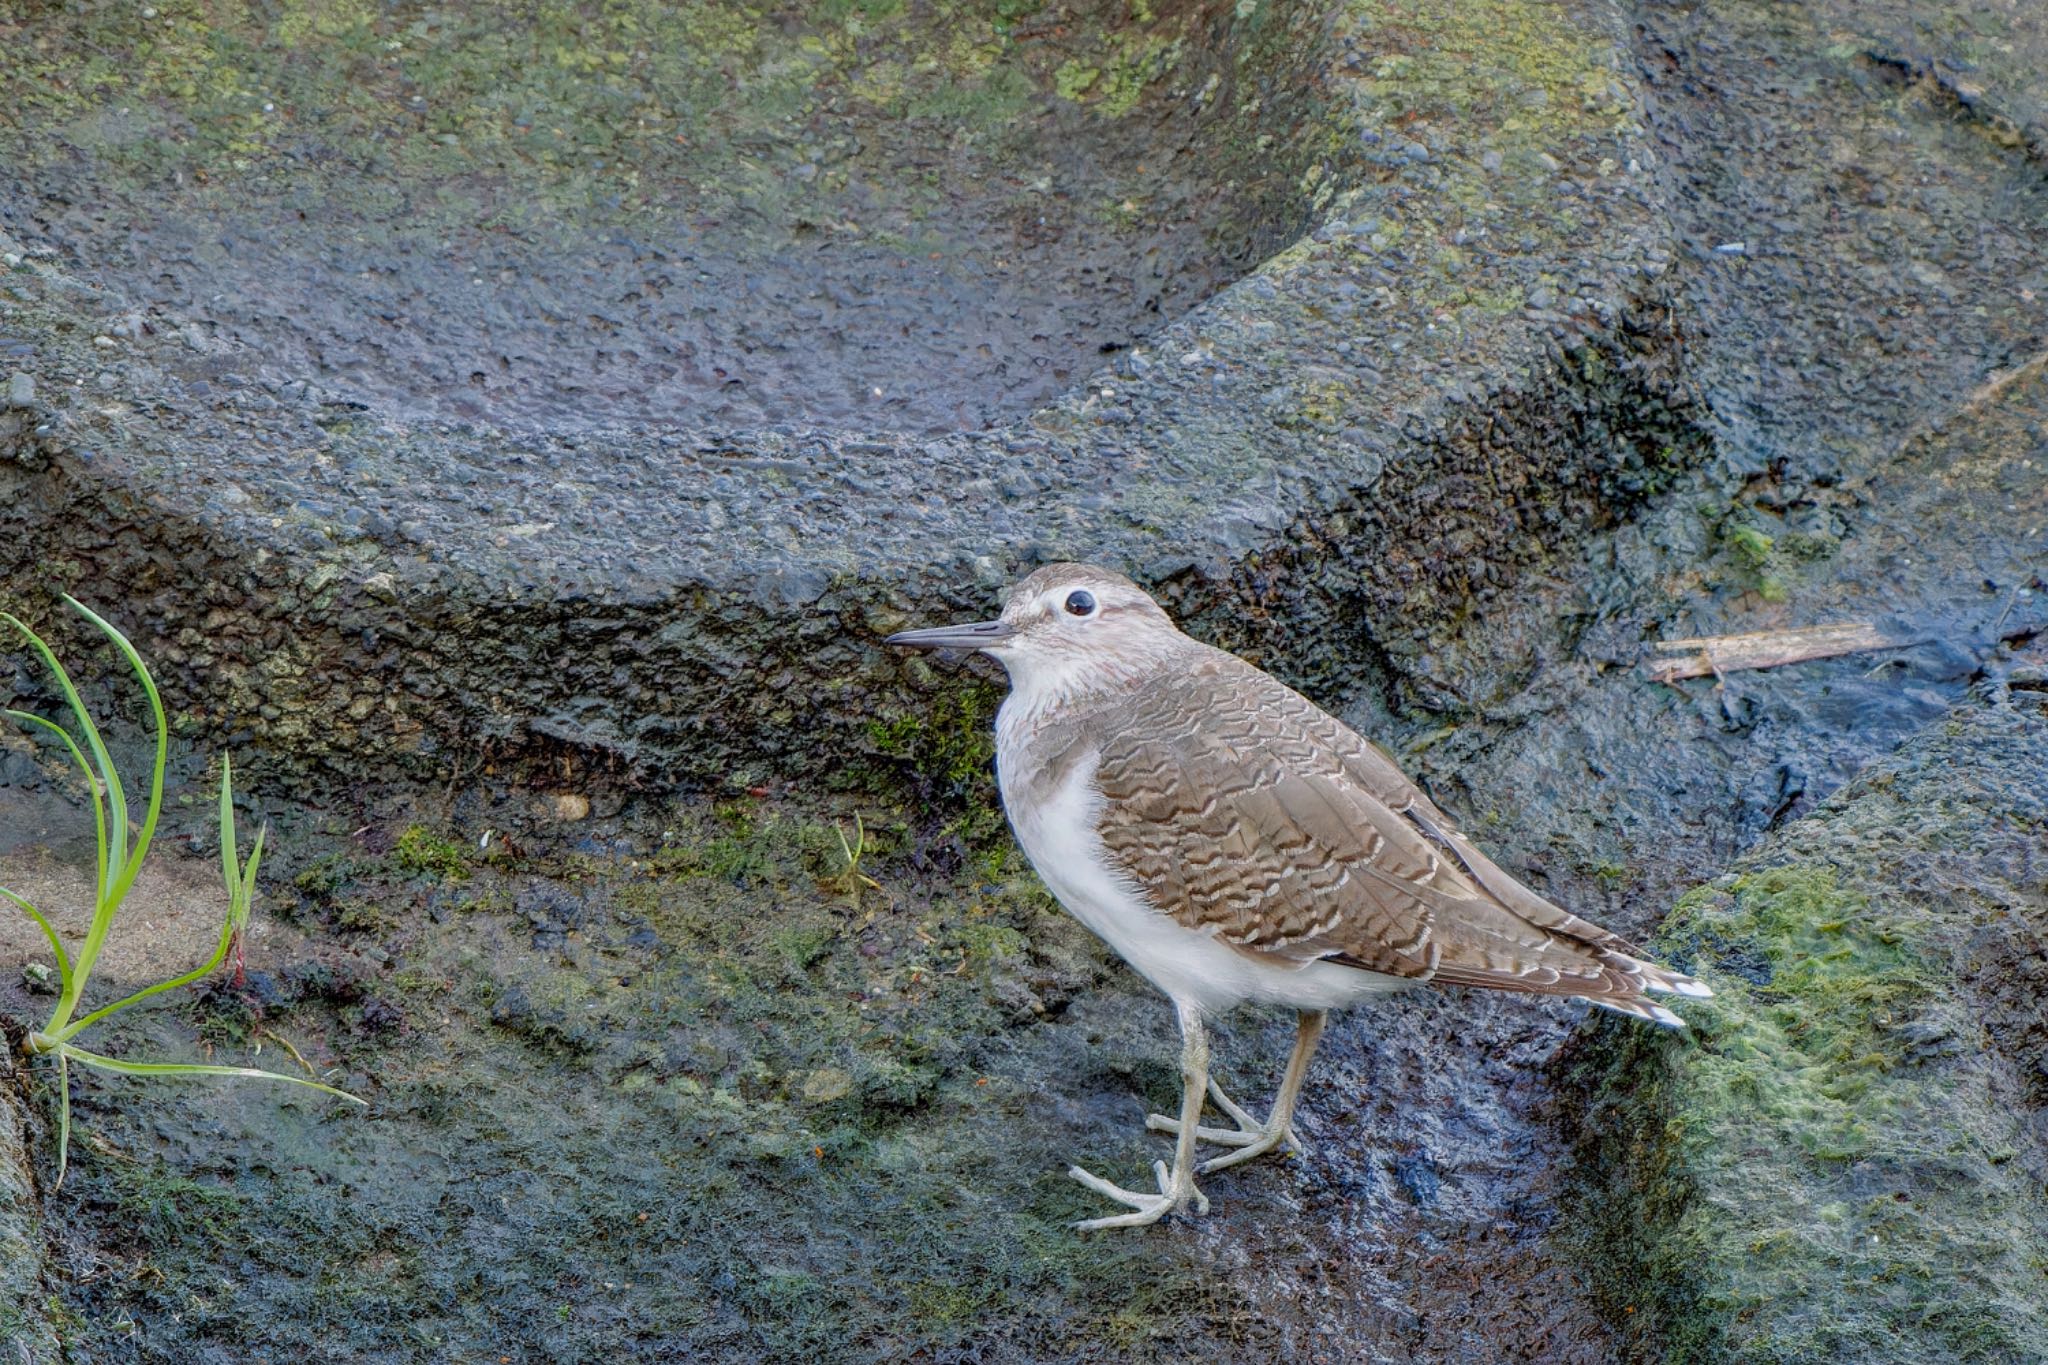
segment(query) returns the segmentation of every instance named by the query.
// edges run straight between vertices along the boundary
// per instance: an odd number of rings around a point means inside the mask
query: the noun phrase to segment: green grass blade
[[[57,1029],[52,1035],[62,1044],[96,1022],[134,1006],[153,996],[197,982],[219,968],[226,958],[232,941],[233,924],[230,920],[224,926],[215,952],[205,963],[183,974],[143,988],[126,997],[97,1009],[88,1014]]]
[[[4,887],[0,887],[0,897],[11,902],[27,914],[41,929],[56,957],[60,978],[60,992],[69,994],[71,976],[71,964],[54,928],[44,915],[24,897]]]
[[[125,635],[104,619],[67,594],[65,600],[103,632],[127,660],[149,701],[156,737],[150,795],[143,824],[115,885],[113,900],[117,903],[133,883],[152,839],[160,815],[168,755],[168,727],[160,695],[153,679],[139,653]],[[117,787],[114,799],[120,800]]]
[[[232,803],[231,761],[225,753],[222,758],[222,775],[218,802],[223,879],[230,896],[231,916],[236,891],[240,881],[240,866],[237,854],[235,820]]]
[[[119,865],[114,859],[127,857],[128,815],[118,775],[100,734],[69,675],[45,641],[18,618],[9,613],[0,613],[0,619],[12,625],[22,636],[56,679],[92,755],[101,785],[106,790],[110,830],[105,849],[111,852],[106,861],[105,872],[97,890],[102,901],[110,895]],[[81,951],[81,962],[89,969],[89,962]]]
[[[252,910],[256,876],[267,834],[267,824],[260,827],[246,868],[241,890],[241,922],[245,926]]]
[[[58,1173],[54,1188],[60,1189],[68,1170],[68,1154],[71,1123],[68,1060],[61,1050],[58,1055],[58,1080],[60,1096],[59,1115],[59,1162]]]
[[[120,883],[127,866],[129,818],[119,775],[99,731],[69,675],[46,642],[15,615],[0,612],[0,619],[13,626],[56,678],[93,760],[105,797],[106,822],[100,844],[100,878],[97,885],[93,921],[75,959],[69,989],[61,997],[49,1025],[49,1032],[63,1028],[77,1007],[111,925],[113,913],[126,889]],[[80,605],[79,609],[108,631],[112,629]],[[160,746],[167,740],[159,728]]]
[[[367,1101],[327,1084],[286,1074],[255,1068],[205,1064],[128,1062],[94,1053],[67,1044],[60,1053],[91,1067],[120,1074],[148,1076],[196,1075],[259,1078],[280,1081],[316,1090],[367,1108]]]
[[[236,932],[246,927],[252,907],[255,877],[268,827],[260,828],[246,870],[240,867],[236,851],[230,777],[225,758],[219,807],[222,825],[223,875],[230,902],[212,956],[198,967],[171,979],[152,984],[65,1025],[56,1031],[56,1040],[62,1043],[96,1022],[159,994],[196,982],[221,967],[230,952]]]
[[[224,879],[230,902],[212,955],[201,965],[176,977],[155,983],[62,1026],[54,1032],[57,1042],[63,1043],[94,1023],[133,1006],[153,996],[197,982],[219,968],[227,958],[236,932],[246,926],[252,902],[255,868],[261,852],[265,830],[259,832],[245,876],[236,853],[235,823],[232,805],[231,763],[224,758],[219,803]]]
[[[99,780],[76,742],[68,731],[43,717],[26,711],[8,709],[5,714],[23,723],[38,726],[54,734],[63,742],[84,775],[92,796],[96,825],[96,844],[99,858],[96,888],[106,886],[109,866],[109,850],[105,806]]]
[[[183,974],[145,987],[122,999],[102,1007],[56,1030],[54,1035],[61,1044],[94,1023],[154,996],[199,981],[219,968],[227,958],[232,945],[234,933],[246,923],[248,908],[247,898],[237,898],[234,889],[237,883],[230,880],[230,905],[220,930],[214,952],[205,962]]]

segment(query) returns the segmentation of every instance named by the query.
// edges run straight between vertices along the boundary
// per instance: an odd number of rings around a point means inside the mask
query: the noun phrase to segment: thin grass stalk
[[[68,1153],[71,1124],[71,1105],[68,1075],[69,1060],[65,1053],[60,1050],[57,1056],[58,1069],[59,1113],[59,1157],[56,1187],[61,1188],[68,1169]]]
[[[104,885],[107,879],[108,848],[107,819],[101,784],[77,743],[68,731],[43,717],[26,711],[10,709],[3,713],[24,724],[33,724],[55,735],[66,747],[84,776],[92,798],[95,817],[98,866],[95,886]]]
[[[45,936],[56,958],[60,977],[60,999],[62,992],[69,989],[71,970],[69,959],[55,930],[47,918],[30,902],[18,894],[4,887],[0,887],[0,898],[5,898],[22,910],[36,923]]]
[[[270,1079],[320,1091],[365,1107],[368,1102],[335,1087],[315,1080],[257,1068],[211,1064],[130,1062],[97,1054],[67,1043],[59,1054],[92,1068],[120,1074],[144,1076],[221,1076]]]
[[[67,595],[66,600],[104,632],[128,661],[132,671],[148,697],[153,718],[156,740],[150,793],[143,824],[115,889],[117,902],[132,887],[153,837],[161,812],[164,782],[168,765],[168,726],[160,694],[141,656],[124,634],[84,605]]]
[[[134,883],[151,842],[160,814],[165,773],[168,765],[168,728],[160,695],[138,652],[119,630],[68,594],[65,600],[101,630],[127,660],[149,699],[156,739],[150,794],[143,823],[130,850],[127,844],[127,811],[117,772],[95,726],[66,677],[65,690],[107,779],[110,805],[117,829],[111,852],[120,861],[118,872],[95,910],[85,943],[80,948],[74,973],[74,990],[68,998],[60,997],[60,1007],[49,1031],[62,1030],[79,1004],[90,973],[110,931],[116,910]]]
[[[128,815],[117,771],[92,719],[68,673],[46,642],[18,618],[10,614],[0,614],[0,618],[13,625],[55,677],[93,757],[93,771],[106,792],[110,831],[101,849],[100,874],[96,890],[100,899],[105,899],[113,888],[119,866],[110,855],[116,849],[125,861],[127,849]],[[76,606],[75,599],[65,598]]]
[[[167,728],[159,695],[138,654],[116,628],[68,595],[66,601],[96,625],[130,662],[150,700],[157,741],[150,802],[142,832],[131,855],[129,844],[129,815],[119,774],[98,728],[70,676],[47,643],[15,615],[0,614],[22,636],[55,677],[90,752],[91,764],[59,726],[37,717],[43,728],[59,734],[94,784],[98,851],[98,874],[93,918],[52,1016],[39,1038],[64,1030],[78,1006],[110,929],[114,914],[139,870],[160,811],[164,770],[167,765]]]
[[[231,900],[212,956],[199,966],[179,976],[144,987],[129,996],[98,1009],[54,1033],[53,1041],[63,1043],[94,1023],[153,996],[201,980],[223,964],[231,950],[235,934],[246,926],[252,907],[255,874],[267,832],[267,825],[259,830],[247,869],[243,869],[236,854],[231,792],[231,767],[224,759],[220,801],[223,851],[223,877]]]
[[[224,759],[219,800],[223,879],[230,903],[212,956],[193,970],[151,985],[73,1020],[118,908],[134,886],[158,825],[168,760],[168,728],[161,697],[141,656],[120,631],[74,598],[64,599],[103,632],[128,662],[149,701],[156,741],[146,815],[131,839],[131,821],[119,775],[104,740],[71,679],[48,645],[17,617],[0,612],[0,620],[15,627],[56,678],[85,744],[84,749],[63,726],[31,713],[9,710],[5,714],[57,736],[85,776],[93,795],[98,856],[93,917],[76,959],[68,956],[51,922],[24,897],[0,887],[0,895],[28,914],[44,934],[58,961],[61,985],[58,1004],[45,1028],[28,1035],[30,1053],[56,1055],[59,1097],[58,1187],[67,1174],[71,1124],[70,1063],[119,1074],[142,1076],[219,1076],[270,1079],[306,1087],[362,1105],[366,1102],[335,1087],[316,1081],[258,1068],[209,1064],[130,1062],[88,1051],[68,1041],[92,1024],[164,992],[196,982],[222,966],[249,918],[268,826],[260,827],[245,866],[240,861],[233,807],[231,763]]]

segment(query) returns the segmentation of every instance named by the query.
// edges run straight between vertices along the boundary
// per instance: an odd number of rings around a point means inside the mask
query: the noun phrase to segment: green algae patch
[[[214,174],[250,171],[313,142],[399,170],[442,173],[483,168],[527,178],[560,170],[619,188],[638,184],[637,170],[685,164],[693,143],[716,136],[752,138],[838,94],[907,112],[910,103],[944,97],[945,112],[972,118],[965,132],[990,134],[1017,105],[996,59],[1010,46],[1002,17],[957,5],[943,15],[906,16],[902,7],[821,7],[815,26],[793,31],[764,6],[730,2],[677,7],[650,0],[538,0],[475,11],[395,9],[358,0],[253,5],[237,0],[165,0],[160,6],[89,10],[27,44],[10,85],[23,112],[90,128],[103,151],[145,164],[149,155],[189,143]]]
[[[444,879],[466,880],[470,874],[465,851],[461,844],[436,834],[425,826],[415,824],[404,830],[399,837],[393,852],[393,859],[399,867],[408,872]]]
[[[1590,206],[1557,192],[1562,176],[1619,183],[1640,127],[1634,99],[1618,68],[1613,36],[1554,6],[1522,0],[1415,0],[1401,4],[1353,4],[1343,10],[1338,25],[1347,40],[1372,56],[1351,90],[1356,135],[1432,169],[1431,193],[1403,201],[1370,187],[1341,196],[1337,208],[1348,216],[1372,215],[1353,248],[1381,252],[1402,246],[1415,257],[1404,275],[1407,289],[1423,288],[1430,310],[1465,316],[1473,324],[1518,311],[1536,291],[1570,282],[1550,271],[1550,251],[1599,225],[1587,217]],[[1482,238],[1491,224],[1511,219],[1532,268],[1501,279],[1461,243]]]
[[[1387,111],[1449,116],[1476,133],[1502,138],[1567,139],[1598,129],[1618,131],[1628,128],[1629,102],[1617,77],[1612,40],[1579,24],[1554,6],[1521,0],[1416,0],[1412,3],[1356,5],[1347,12],[1352,23],[1382,51],[1372,66],[1367,90]]]
[[[1854,785],[1738,873],[1683,897],[1657,939],[1658,953],[1697,970],[1717,994],[1685,1009],[1692,1037],[1602,1027],[1572,1068],[1569,1086],[1591,1094],[1579,1209],[1604,1306],[1643,1357],[1685,1361],[1958,1361],[2040,1359],[2048,1349],[2048,1212],[2041,1199],[2044,1154],[2025,1121],[2027,1056],[2010,1055],[1986,1034],[1987,999],[1969,980],[1971,961],[2026,946],[2044,910],[2025,873],[2026,843],[2039,840],[2037,778],[2048,755],[2048,721],[2016,711],[1982,707],[1958,717]]]
[[[620,821],[518,823],[514,802],[413,826],[409,811],[298,830],[307,856],[275,873],[279,916],[318,932],[355,903],[380,907],[379,924],[306,941],[281,961],[252,944],[246,980],[210,1003],[272,1026],[377,1094],[370,1120],[351,1126],[259,1094],[173,1095],[165,1113],[93,1094],[95,1143],[81,1153],[63,1253],[101,1255],[121,1270],[64,1288],[79,1314],[73,1349],[119,1352],[118,1323],[145,1322],[168,1356],[307,1353],[367,1358],[684,1359],[709,1361],[1094,1358],[1106,1340],[1139,1362],[1272,1352],[1273,1336],[1198,1238],[1085,1238],[1067,1225],[1096,1209],[1063,1171],[1076,1158],[1140,1174],[1163,1147],[1141,1115],[1172,1092],[1175,1043],[1164,1003],[1120,998],[1103,950],[1026,875],[987,853],[963,861],[927,818],[877,807],[752,797],[712,803],[651,801]],[[459,880],[413,868],[441,845],[466,848],[480,818],[499,833]],[[835,881],[857,815],[870,886],[855,904]]]
[[[404,182],[484,175],[539,195],[543,205],[611,215],[666,206],[678,193],[709,213],[781,207],[836,226],[873,192],[847,137],[790,140],[790,130],[852,115],[925,128],[927,146],[986,144],[999,165],[1016,153],[1034,104],[1053,96],[1109,120],[1126,118],[1188,63],[1204,16],[1199,7],[1091,6],[1048,26],[1008,3],[831,4],[796,10],[740,0],[677,6],[658,0],[533,0],[474,9],[398,7],[346,0],[259,5],[243,0],[165,0],[157,6],[48,7],[1,79],[0,133],[18,129],[42,153],[53,133],[148,182],[171,164],[214,186],[244,176],[263,186],[317,183],[307,165],[334,160]],[[468,192],[425,195],[414,210],[456,216],[474,209]],[[507,199],[502,227],[517,227],[531,209]]]
[[[987,783],[994,759],[993,721],[1004,695],[999,687],[982,680],[943,689],[915,710],[896,713],[870,720],[867,727],[867,740],[878,754],[911,764],[916,770],[937,775],[956,794]],[[982,794],[992,794],[992,789],[984,787]]]
[[[920,434],[987,428],[998,415],[1027,413],[1227,283],[1302,226],[1303,177],[1328,150],[1315,47],[1246,59],[1259,23],[1232,24],[1199,0],[1147,7],[1106,0],[1054,10],[978,0],[791,6],[748,0],[527,0],[482,6],[393,5],[360,0],[164,0],[161,5],[86,6],[34,0],[25,17],[0,12],[0,157],[17,166],[38,221],[146,316],[183,293],[175,273],[127,274],[127,260],[185,261],[208,301],[179,317],[296,368],[343,345],[362,357],[346,384],[350,401],[409,419],[420,404],[495,426],[522,414],[558,431],[617,420],[746,432],[749,453],[784,421]],[[328,499],[286,500],[279,527],[355,540]],[[286,687],[312,660],[287,654],[249,669],[254,690]],[[55,222],[86,203],[119,253],[70,238]],[[345,571],[306,592],[331,601],[368,576]],[[375,423],[332,413],[331,438]]]

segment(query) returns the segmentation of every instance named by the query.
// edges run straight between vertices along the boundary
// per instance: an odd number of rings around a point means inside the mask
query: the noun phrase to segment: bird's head
[[[1000,618],[989,621],[900,632],[887,637],[885,643],[912,648],[977,650],[1002,661],[1018,690],[1045,690],[1060,695],[1118,688],[1163,666],[1191,643],[1152,598],[1128,578],[1106,569],[1080,563],[1055,563],[1038,569],[1009,589]]]

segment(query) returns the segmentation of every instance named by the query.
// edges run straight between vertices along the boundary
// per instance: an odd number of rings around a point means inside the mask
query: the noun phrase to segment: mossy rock
[[[2048,918],[2037,865],[2048,824],[2048,717],[2039,708],[1983,704],[1963,710],[1874,769],[1726,878],[1685,896],[1659,937],[1658,950],[1712,982],[1717,996],[1689,1010],[1691,1037],[1602,1027],[1574,1061],[1569,1080],[1590,1099],[1579,1201],[1590,1261],[1607,1310],[1628,1328],[1633,1358],[1692,1361],[2011,1361],[2048,1359],[2048,1204],[2040,1197],[2048,1156],[2038,1136],[2040,1029],[2006,1026]]]
[[[24,1137],[29,1125],[14,1063],[7,1054],[13,1051],[15,1039],[0,1033],[0,1117],[0,1358],[32,1365],[45,1365],[59,1358],[57,1343],[43,1310],[45,1293],[42,1283],[44,1238],[36,1207],[36,1185]]]
[[[480,768],[563,786],[673,781],[705,794],[780,783],[945,802],[966,843],[985,842],[988,688],[882,647],[895,628],[989,614],[1001,586],[1046,559],[1084,556],[1134,572],[1187,620],[1213,619],[1301,683],[1414,660],[1519,582],[1558,576],[1584,541],[1705,457],[1660,281],[1665,257],[1618,28],[1532,0],[1406,6],[857,0],[811,7],[548,0],[486,10],[205,0],[107,10],[38,0],[34,41],[0,81],[0,140],[23,169],[0,285],[38,404],[0,412],[0,597],[40,628],[55,586],[104,605],[154,663],[181,737],[232,743],[250,780],[455,787]],[[116,265],[190,254],[136,234],[191,230],[203,301],[173,300],[157,269],[129,278]],[[38,203],[96,232],[124,205],[119,253],[41,242]],[[835,345],[806,300],[845,294],[881,330]],[[361,378],[311,373],[273,323],[319,333],[319,355],[361,354]],[[412,324],[349,302],[370,284],[422,301]],[[586,383],[575,355],[607,369],[631,353],[663,374]],[[665,306],[711,327],[700,345],[668,324],[632,339]],[[277,258],[236,288],[234,270],[259,239]],[[523,301],[606,299],[605,317]],[[327,286],[324,261],[383,262]],[[312,307],[263,299],[313,280]],[[732,361],[720,308],[751,338]],[[783,327],[761,310],[780,297],[801,316]],[[784,369],[831,359],[830,381]],[[685,231],[689,269],[662,264]]]

